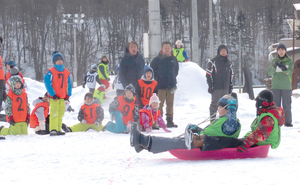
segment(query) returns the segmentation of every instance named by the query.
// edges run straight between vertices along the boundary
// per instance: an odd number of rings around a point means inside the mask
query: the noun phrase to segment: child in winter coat
[[[82,105],[78,114],[78,120],[81,122],[77,124],[70,127],[68,127],[65,125],[63,125],[63,130],[66,132],[76,132],[87,131],[88,129],[92,129],[97,131],[101,131],[103,127],[102,122],[102,121],[104,117],[104,113],[102,108],[96,101],[93,97],[93,95],[91,92],[87,92],[84,98],[84,104]]]
[[[10,128],[4,128],[2,125],[0,128],[0,134],[3,135],[20,135],[24,134],[27,135],[28,133],[27,126],[29,122],[30,116],[30,109],[26,92],[23,89],[23,83],[22,79],[18,76],[14,76],[10,78],[11,90],[7,95],[7,97],[5,101],[6,105],[5,110],[8,117],[8,120],[10,124]]]
[[[109,85],[110,85],[109,80],[110,82],[109,73],[108,65],[110,62],[106,55],[102,56],[101,61],[101,62],[98,67],[98,73],[101,83],[105,85],[106,89],[108,89]]]
[[[6,63],[5,61],[5,65],[8,71],[5,77],[6,81],[7,80],[10,78],[11,74],[10,70],[16,66],[15,62],[13,61],[7,61]],[[23,80],[23,76],[21,72],[17,72],[20,74],[18,74]]]
[[[128,132],[130,128],[131,122],[133,120],[136,122],[139,118],[139,111],[137,102],[135,94],[135,89],[132,84],[129,84],[125,89],[125,95],[122,95],[115,98],[113,102],[109,105],[109,111],[112,117],[115,117],[115,123],[111,121],[108,122],[104,129],[111,132],[116,133],[121,133]]]
[[[70,72],[64,67],[63,62],[64,64],[64,59],[62,54],[58,52],[57,52],[53,54],[53,59],[52,59],[54,66],[55,67],[50,68],[44,78],[44,82],[48,93],[49,93],[50,97],[50,123],[49,128],[50,132],[50,136],[64,135],[65,133],[61,131],[62,123],[62,119],[64,115],[65,111],[65,100],[68,100],[72,93],[72,85],[71,83]]]
[[[188,59],[187,54],[185,50],[182,46],[182,42],[181,40],[177,40],[175,43],[175,48],[173,48],[172,52],[175,57],[176,57],[178,62],[188,62]]]
[[[89,89],[89,92],[94,93],[96,85],[96,81],[99,84],[101,84],[101,82],[99,78],[99,76],[97,72],[97,65],[93,64],[95,65],[92,65],[91,70],[85,75],[84,80],[82,87],[83,87],[84,89],[86,84]]]
[[[150,97],[151,97],[153,93],[157,93],[157,82],[158,81],[154,80],[154,75],[153,70],[150,66],[146,65],[144,68],[144,75],[138,80],[137,91],[137,95],[139,104],[139,108],[142,109],[144,106],[149,104]]]
[[[160,113],[160,110],[158,109],[159,105],[159,99],[156,95],[156,93],[154,93],[151,97],[148,105],[147,105],[142,109],[139,111],[140,117],[140,122],[141,126],[145,129],[146,133],[148,133],[152,131],[152,126],[155,121],[157,121],[160,126],[167,132],[172,132],[166,128],[166,124],[164,122]]]
[[[49,105],[50,103],[49,98],[49,94],[46,92],[44,96],[45,97],[40,97],[33,101],[33,103],[32,103],[35,108],[33,110],[30,116],[30,128],[34,128],[35,133],[41,135],[49,134],[49,124],[49,122],[47,126],[46,122],[46,118],[48,117],[49,111]],[[48,129],[46,128],[47,127],[48,127]]]
[[[5,90],[7,94],[10,90],[10,85],[12,85],[8,82],[10,81],[9,79],[13,76],[20,76],[22,80],[24,86],[24,90],[27,90],[27,85],[24,79],[22,74],[20,73],[18,68],[16,66],[12,67],[10,69],[10,74],[6,76],[8,77],[9,75],[9,77],[6,82],[6,90]]]
[[[94,98],[98,98],[97,99],[100,103],[101,105],[103,103],[103,99],[105,95],[105,85],[103,84],[101,84],[95,91],[93,95]]]

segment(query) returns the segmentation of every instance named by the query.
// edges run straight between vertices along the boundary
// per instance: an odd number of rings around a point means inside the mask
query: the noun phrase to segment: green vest
[[[274,149],[278,147],[280,143],[281,139],[281,129],[279,123],[278,125],[278,121],[273,114],[269,113],[264,113],[260,115],[253,121],[253,122],[251,126],[251,131],[247,132],[245,136],[245,138],[250,135],[254,130],[255,132],[258,125],[259,125],[262,119],[266,116],[270,116],[274,121],[274,126],[272,131],[269,137],[265,141],[261,141],[256,144],[259,145],[267,145],[271,144],[271,148]]]
[[[173,50],[173,54],[177,59],[177,61],[181,62],[185,61],[185,57],[183,55],[184,48],[180,48],[178,49],[174,48]]]
[[[99,91],[97,88],[94,92],[93,97],[98,98],[101,104],[103,103],[103,99],[105,92],[103,91]]]
[[[99,79],[101,79],[105,80],[107,76],[108,77],[109,76],[109,72],[108,65],[104,64],[105,63],[100,63],[98,67],[98,71]],[[99,66],[103,66],[104,67],[105,75],[105,76],[102,74],[99,68]]]
[[[238,138],[239,134],[241,130],[241,126],[239,121],[237,118],[237,120],[239,124],[239,128],[235,133],[231,135],[227,135],[223,133],[222,129],[222,125],[225,123],[228,118],[228,117],[224,116],[226,117],[221,117],[218,119],[214,121],[207,127],[202,131],[201,130],[200,135],[202,134],[206,134],[208,136],[218,136],[229,137]]]

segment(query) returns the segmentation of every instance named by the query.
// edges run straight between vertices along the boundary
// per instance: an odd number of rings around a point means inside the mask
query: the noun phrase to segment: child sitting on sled
[[[172,132],[166,128],[166,125],[160,113],[160,110],[158,109],[159,105],[160,102],[158,97],[156,95],[154,92],[150,99],[149,104],[145,106],[144,107],[143,109],[139,110],[140,118],[140,124],[142,125],[139,125],[140,129],[139,129],[140,131],[145,130],[147,134],[148,133],[152,131],[152,127],[153,123],[157,121],[158,124],[163,128],[165,132]]]
[[[102,122],[102,121],[104,117],[104,113],[102,108],[96,101],[93,97],[93,95],[91,92],[87,92],[84,98],[84,104],[82,105],[78,114],[78,120],[81,122],[77,124],[70,127],[68,127],[64,124],[63,123],[62,129],[66,132],[76,132],[87,131],[88,129],[92,129],[97,131],[101,131],[103,127]]]
[[[219,101],[219,106],[218,110],[219,114],[219,118],[203,129],[193,126],[193,131],[190,127],[190,123],[187,127],[187,133],[184,138],[174,137],[176,138],[168,138],[152,136],[146,136],[140,133],[137,129],[135,123],[131,127],[131,136],[130,140],[131,146],[135,147],[136,152],[140,152],[141,150],[146,149],[150,152],[154,153],[158,153],[174,149],[185,148],[189,148],[187,149],[198,147],[203,149],[203,140],[202,142],[198,141],[198,136],[193,138],[193,132],[198,133],[201,138],[205,135],[208,136],[218,136],[234,138],[238,138],[241,128],[240,124],[236,117],[237,103],[237,97],[236,93],[232,93],[222,97]],[[211,147],[210,145],[205,147]]]

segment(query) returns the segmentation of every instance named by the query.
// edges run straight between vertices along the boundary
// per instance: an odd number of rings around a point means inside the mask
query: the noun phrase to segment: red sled
[[[184,149],[178,149],[170,150],[169,152],[174,156],[180,159],[185,160],[215,160],[230,159],[234,159],[255,158],[266,158],[268,154],[270,146],[271,145],[262,145],[260,146],[252,147],[247,149],[246,153],[241,153],[237,152],[237,148],[225,148],[220,150],[208,151],[202,151],[198,148],[194,148],[190,150]]]

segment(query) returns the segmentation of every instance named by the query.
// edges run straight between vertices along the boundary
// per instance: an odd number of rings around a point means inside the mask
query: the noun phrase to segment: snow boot
[[[50,136],[56,136],[65,135],[65,133],[60,131],[53,130],[50,132]]]
[[[0,140],[5,140],[7,138],[3,137],[0,137]]]
[[[148,149],[148,148],[150,144],[151,136],[146,136],[140,133],[137,129],[137,125],[136,123],[132,123],[131,127],[130,136],[130,145],[133,147],[135,147],[136,151],[139,152],[141,151],[141,148]]]
[[[204,142],[204,136],[203,135],[193,134],[193,147],[195,148],[199,148],[203,146]]]
[[[62,129],[66,132],[71,132],[73,131],[69,128],[71,127],[69,127],[65,124],[63,122],[62,127]]]
[[[39,135],[45,135],[49,134],[49,131],[44,130],[41,130],[34,132]]]
[[[167,117],[167,128],[172,128],[172,127],[176,128],[179,126],[175,124],[174,125],[173,118],[174,117]]]
[[[65,135],[65,132],[59,131],[57,131],[57,135]]]
[[[135,146],[134,147],[136,152],[139,153],[145,148],[141,147],[143,146],[137,145]]]
[[[287,127],[293,127],[293,124],[291,123],[285,123],[284,126]]]

